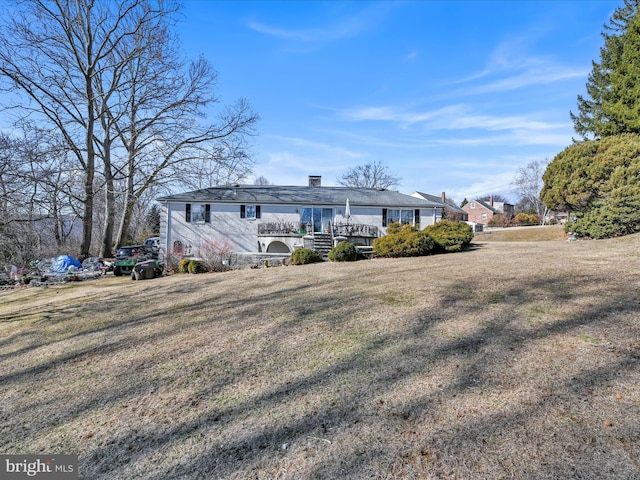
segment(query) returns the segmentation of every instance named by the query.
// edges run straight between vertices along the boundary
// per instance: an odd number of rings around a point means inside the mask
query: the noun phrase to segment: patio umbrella
[[[347,224],[348,224],[350,216],[350,205],[349,198],[347,198],[346,201],[345,211],[344,216],[345,216],[347,220]]]

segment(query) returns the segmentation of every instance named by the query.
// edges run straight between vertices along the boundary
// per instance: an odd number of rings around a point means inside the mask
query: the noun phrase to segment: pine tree
[[[578,114],[570,113],[576,133],[584,139],[597,138],[624,133],[640,133],[640,40],[640,21],[638,9],[640,0],[624,0],[624,5],[616,9],[603,33],[604,43],[600,50],[600,63],[592,62],[592,69],[586,85],[587,98],[578,95]]]

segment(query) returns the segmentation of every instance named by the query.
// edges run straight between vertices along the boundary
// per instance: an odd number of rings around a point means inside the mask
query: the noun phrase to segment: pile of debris
[[[30,269],[21,269],[13,265],[4,266],[6,272],[0,272],[0,288],[13,288],[21,286],[44,286],[55,285],[71,281],[77,281],[100,277],[108,272],[109,266],[97,258],[88,258],[82,262],[68,255],[61,255],[53,258],[45,259],[34,262],[30,265]]]

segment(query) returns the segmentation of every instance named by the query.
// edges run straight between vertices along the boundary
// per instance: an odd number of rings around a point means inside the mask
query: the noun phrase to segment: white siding
[[[234,252],[256,252],[267,247],[259,246],[258,227],[259,223],[280,222],[289,222],[296,223],[300,221],[300,207],[309,205],[277,205],[261,204],[261,218],[257,219],[240,218],[240,204],[210,204],[210,223],[196,223],[186,222],[186,203],[171,202],[162,206],[160,233],[161,247],[165,252],[172,251],[175,241],[181,241],[185,249],[185,254],[197,256],[201,246],[208,242],[229,242]],[[377,226],[381,234],[386,233],[386,228],[382,226],[382,207],[367,207],[351,206],[351,216],[348,223],[371,225]],[[442,216],[438,208],[421,208],[420,213],[420,227],[423,228],[440,220]],[[344,222],[343,213],[344,207],[336,206],[328,207],[334,209],[334,222]],[[385,208],[404,208],[390,205]],[[313,205],[319,208],[323,205]]]

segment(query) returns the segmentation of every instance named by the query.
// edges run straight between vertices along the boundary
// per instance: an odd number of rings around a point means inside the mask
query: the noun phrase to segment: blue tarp
[[[53,262],[53,271],[57,273],[64,273],[68,271],[70,267],[72,267],[77,270],[81,270],[82,266],[80,262],[76,259],[70,256],[66,255],[62,255],[55,258]]]

